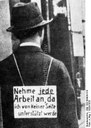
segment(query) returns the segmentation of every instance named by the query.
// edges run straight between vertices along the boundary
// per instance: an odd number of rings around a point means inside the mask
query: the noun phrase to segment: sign
[[[57,88],[54,84],[52,87],[52,85],[50,86],[17,86],[13,87],[13,93],[14,109],[14,118],[57,118]]]

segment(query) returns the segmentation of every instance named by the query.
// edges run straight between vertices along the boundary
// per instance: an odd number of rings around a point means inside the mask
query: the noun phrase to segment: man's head
[[[33,2],[25,4],[27,3],[25,3],[20,2],[18,3],[12,8],[11,19],[11,27],[8,28],[7,31],[14,33],[15,36],[19,39],[23,39],[35,36],[37,33],[40,37],[43,36],[43,30],[44,26],[51,22],[53,20],[47,20],[49,21],[44,20],[38,7],[37,3]]]
[[[16,38],[21,39],[19,40],[24,40],[28,38],[32,38],[36,36],[39,36],[41,38],[43,34],[44,29],[43,25],[42,27],[40,27],[32,29],[22,30],[13,32]]]

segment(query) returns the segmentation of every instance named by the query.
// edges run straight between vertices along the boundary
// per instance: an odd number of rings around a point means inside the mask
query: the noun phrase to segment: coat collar
[[[43,52],[41,48],[34,46],[22,46],[24,47],[20,47],[14,52],[17,53],[23,53],[21,54],[26,53],[33,52],[31,53],[39,52]]]

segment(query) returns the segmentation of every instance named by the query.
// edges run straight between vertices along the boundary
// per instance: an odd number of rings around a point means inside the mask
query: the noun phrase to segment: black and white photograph
[[[85,12],[85,0],[0,0],[0,128],[91,128],[91,101],[88,95],[90,93],[88,89],[86,89],[85,73],[86,65],[86,40],[85,27],[86,23]]]

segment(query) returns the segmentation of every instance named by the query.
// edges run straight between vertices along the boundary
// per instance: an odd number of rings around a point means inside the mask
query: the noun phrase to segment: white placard
[[[52,85],[50,86],[17,86],[13,87],[13,93],[14,109],[14,118],[57,118],[57,88],[54,84],[52,87]]]

